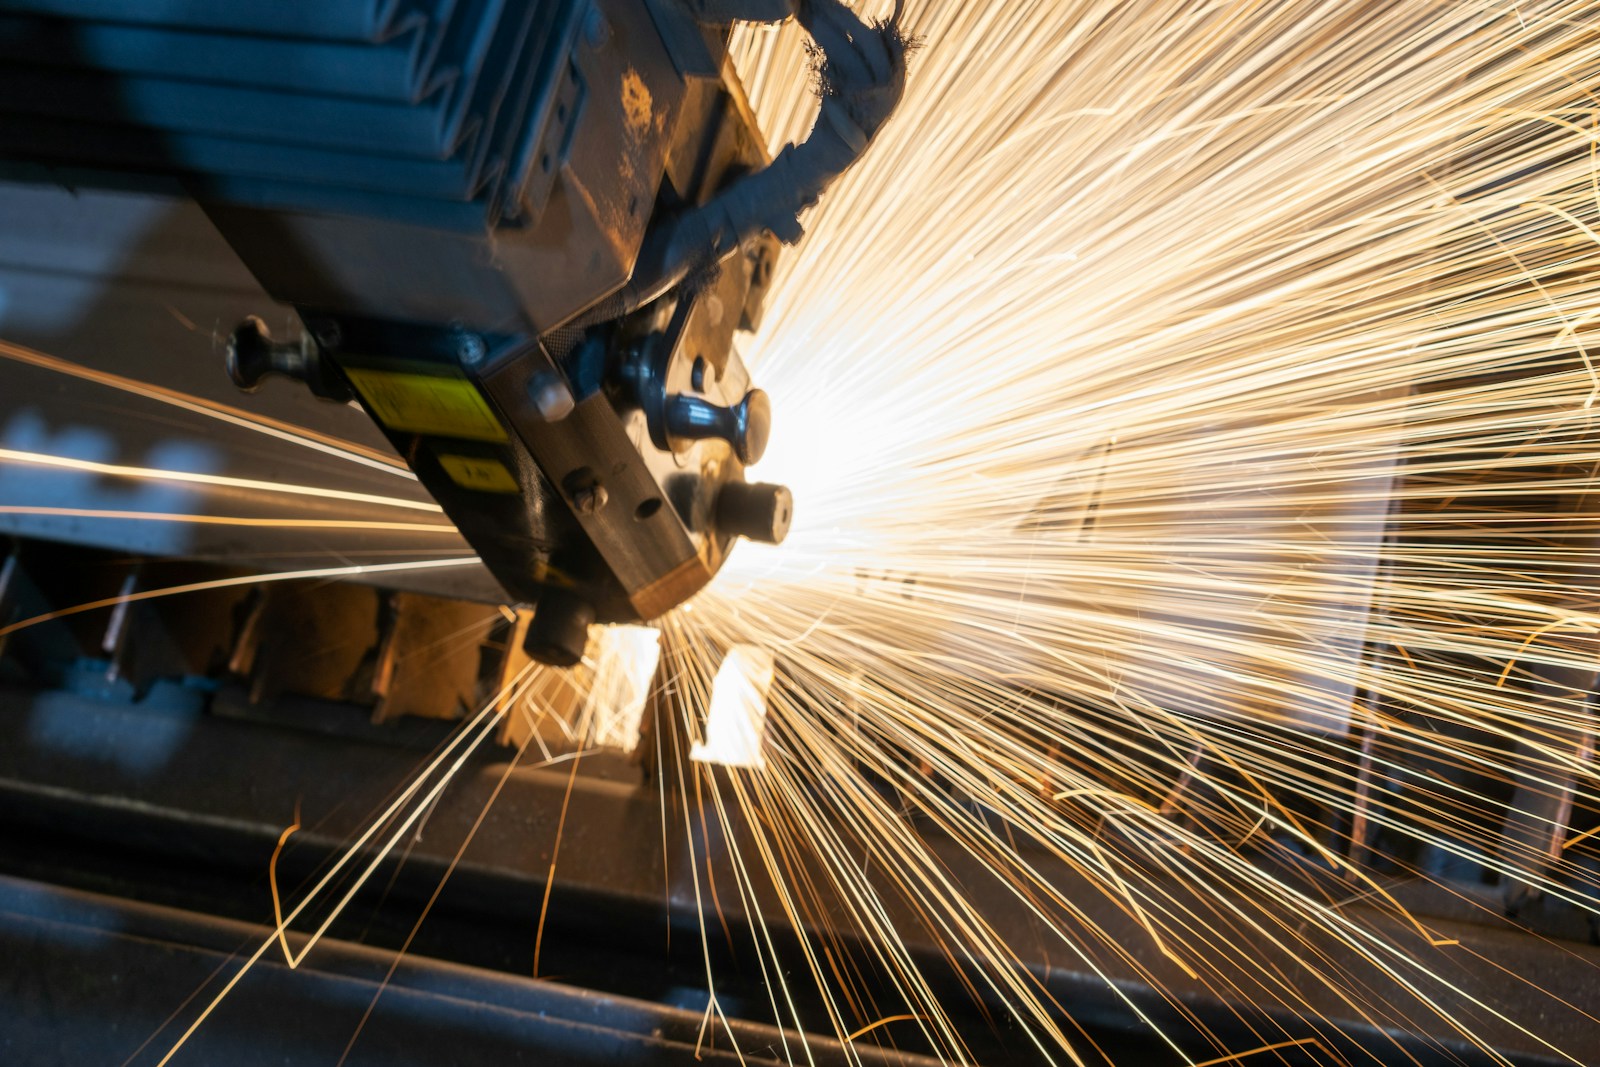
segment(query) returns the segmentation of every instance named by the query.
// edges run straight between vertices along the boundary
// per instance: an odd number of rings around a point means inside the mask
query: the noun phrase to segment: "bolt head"
[[[575,409],[575,399],[568,385],[558,377],[546,374],[535,377],[528,385],[529,398],[539,416],[547,422],[557,422],[567,417]]]
[[[598,484],[578,490],[574,495],[573,500],[574,508],[581,514],[591,515],[602,509],[608,501],[608,494],[604,487]]]
[[[475,367],[483,362],[487,354],[487,345],[482,337],[474,333],[463,333],[457,341],[457,356],[460,363],[465,367]]]

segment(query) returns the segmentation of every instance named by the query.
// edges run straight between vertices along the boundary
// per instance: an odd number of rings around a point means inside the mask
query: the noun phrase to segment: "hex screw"
[[[471,368],[480,365],[487,355],[487,346],[482,337],[474,333],[467,332],[460,335],[457,341],[457,358],[463,367]]]
[[[594,514],[604,507],[608,501],[608,493],[602,485],[596,484],[579,489],[573,496],[573,506],[580,514],[589,515]]]
[[[531,377],[527,386],[528,397],[541,418],[548,422],[557,422],[567,417],[575,409],[575,399],[568,384],[556,373],[548,371]]]

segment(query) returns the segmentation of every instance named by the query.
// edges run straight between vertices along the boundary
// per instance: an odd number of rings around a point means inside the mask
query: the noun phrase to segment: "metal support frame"
[[[367,823],[371,810],[414,772],[420,750],[379,746],[195,714],[168,717],[64,694],[0,693],[0,870],[259,921],[270,915],[263,871],[278,835],[299,806],[306,829],[293,838],[278,867],[288,893]],[[726,849],[691,826],[659,824],[664,806],[631,764],[586,758],[563,825],[559,818],[570,769],[514,770],[411,951],[514,973],[526,973],[553,848],[562,841],[540,970],[606,993],[705,1007],[704,967],[688,849],[719,886],[735,884]],[[1352,1014],[1332,992],[1307,987],[1303,1018],[1225,1000],[1152,952],[1142,953],[1165,993],[1123,964],[1102,960],[1117,987],[1199,1059],[1219,1041],[1235,1052],[1254,1047],[1260,1032],[1316,1037],[1328,1048],[1386,1063],[1451,1064],[1491,1062],[1451,1034],[1382,1034]],[[1429,920],[1434,933],[1464,946],[1451,954],[1451,981],[1516,1019],[1541,1018],[1540,1036],[1567,1048],[1584,1048],[1600,1010],[1600,990],[1585,979],[1600,962],[1600,950],[1542,942],[1511,929]],[[986,904],[986,917],[1043,986],[1102,1045],[1143,1064],[1178,1062],[1146,1030],[1125,1000],[1045,934],[979,859],[923,830],[951,877]],[[363,897],[335,934],[393,946],[401,941],[499,780],[507,755],[500,751],[471,764],[433,811],[400,870],[384,869],[382,892]],[[978,1062],[1013,1062],[1029,1054],[1019,1034],[980,1021],[1006,1018],[1001,1004],[974,1005],[948,967],[937,938],[921,931],[914,906],[883,880],[884,905],[950,1011],[971,1035]],[[762,1017],[771,1009],[754,960],[751,918],[727,898],[705,924],[716,966],[718,999],[733,1016]],[[1118,943],[1135,947],[1149,939],[1136,921],[1097,888],[1042,856],[1029,857]],[[1529,1067],[1557,1062],[1534,1038],[1463,1003],[1452,1004],[1511,1062]],[[1401,1003],[1406,993],[1346,948],[1318,938],[1315,949],[1375,996]],[[758,875],[751,891],[781,952],[794,946],[770,887]],[[789,986],[809,1029],[824,1028],[825,1018],[799,970]],[[1504,982],[1504,969],[1539,976],[1566,1001]],[[1403,938],[1396,920],[1351,904],[1355,920]],[[6,984],[40,963],[12,953]],[[1193,887],[1171,885],[1174,898],[1213,908]],[[814,913],[835,924],[845,911],[824,898]],[[844,922],[831,932],[846,947],[859,936]]]
[[[348,1067],[438,1067],[440,1063],[536,1064],[542,1067],[608,1067],[620,1063],[721,1067],[780,1063],[787,1036],[772,1027],[736,1019],[728,1024],[739,1050],[729,1049],[726,1030],[702,1034],[702,1012],[410,956],[395,965],[392,952],[327,941],[295,972],[273,956],[257,964],[175,1058],[175,1063],[265,1067],[331,1062],[348,1045]],[[249,924],[0,876],[0,956],[27,964],[0,966],[0,1010],[7,1019],[3,1044],[8,1061],[40,1067],[75,1067],[88,1063],[153,1064],[182,1033],[190,1015],[170,1019],[172,1011],[200,989],[195,1009],[242,966],[241,946],[257,944],[269,931]],[[848,1051],[836,1041],[812,1036],[807,1047],[818,1067],[860,1063],[868,1067],[932,1067],[932,1060],[869,1048]]]

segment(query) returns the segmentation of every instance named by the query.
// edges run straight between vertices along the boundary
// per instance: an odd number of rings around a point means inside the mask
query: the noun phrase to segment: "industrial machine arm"
[[[295,307],[305,330],[274,339],[258,317],[239,324],[228,346],[228,372],[246,390],[273,374],[292,376],[329,400],[360,403],[450,517],[513,602],[537,605],[526,648],[547,663],[575,663],[590,623],[652,619],[682,602],[710,581],[739,537],[781,541],[794,507],[787,489],[746,480],[766,445],[773,408],[732,347],[736,331],[756,327],[778,244],[801,236],[796,216],[864,151],[901,95],[906,45],[894,21],[869,27],[836,0],[747,4],[685,0],[541,0],[525,4],[431,0],[335,0],[326,3],[145,5],[133,0],[36,0],[5,22],[13,43],[52,58],[49,67],[10,87],[8,111],[0,120],[0,151],[84,183],[164,182],[195,198],[272,298]],[[731,18],[786,18],[792,11],[817,43],[822,104],[812,135],[771,160],[724,52]]]

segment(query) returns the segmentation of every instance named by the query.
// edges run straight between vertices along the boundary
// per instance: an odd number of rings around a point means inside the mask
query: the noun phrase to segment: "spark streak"
[[[223,516],[169,512],[155,512],[31,505],[0,505],[0,514],[63,518],[80,518],[98,520],[169,522],[186,524],[299,529],[331,529],[426,533],[431,532],[452,533],[456,527],[440,523],[414,523],[368,520],[290,518],[246,516]]]
[[[181,410],[264,434],[296,446],[312,449],[342,460],[365,466],[414,481],[416,476],[391,456],[370,448],[257,414],[174,390],[88,367],[0,339],[0,358],[84,380],[177,408]]]
[[[116,605],[210,590],[282,581],[349,577],[451,567],[481,565],[476,556],[454,559],[417,560],[384,564],[362,564],[248,575],[203,581],[121,594],[75,605],[17,621],[0,627],[0,637],[48,621]]]
[[[315,486],[257,480],[218,475],[113,464],[17,449],[0,448],[0,461],[126,478],[202,485],[214,488],[237,489],[351,502],[375,504],[409,510],[442,513],[442,508],[430,501],[422,501]]]
[[[964,1045],[901,943],[931,937],[970,984],[1004,1000],[1048,1062],[1092,1057],[986,915],[993,905],[943,874],[941,840],[984,860],[1008,904],[1033,914],[1089,973],[1155,975],[1164,954],[1204,989],[1316,1024],[1331,1011],[1392,1031],[1442,1032],[1482,1046],[1491,1020],[1549,1049],[1538,1024],[1452,985],[1454,946],[1388,891],[1397,880],[1433,878],[1432,853],[1594,913],[1600,886],[1562,841],[1588,841],[1600,802],[1591,761],[1597,628],[1591,555],[1600,543],[1593,331],[1600,301],[1600,181],[1596,161],[1600,37],[1586,2],[1346,5],[1328,0],[1180,5],[931,0],[910,6],[910,28],[924,37],[904,105],[860,167],[812,213],[807,242],[784,261],[747,361],[778,401],[780,421],[760,477],[792,485],[800,508],[784,547],[742,546],[711,591],[664,625],[685,735],[703,741],[710,674],[725,651],[749,643],[777,652],[764,771],[684,769],[684,785],[752,837],[739,859],[777,886],[842,1037],[890,1013],[916,1019],[930,1048],[959,1062]],[[744,34],[734,49],[767,127],[792,137],[809,112],[783,72],[799,61],[780,33]],[[836,926],[862,936],[904,1002],[845,1015],[825,950]],[[1098,927],[1054,870],[1071,871],[1134,915],[1151,940],[1133,947]],[[1566,824],[1521,823],[1516,797],[1567,802]],[[1400,924],[1381,927],[1340,904],[1354,890]],[[1326,1048],[1299,1035],[1261,1032],[1258,1050]],[[848,918],[819,926],[806,894],[841,901]],[[1213,1054],[1179,1049],[1189,1061],[1229,1062],[1251,1052],[1212,1041]],[[1269,949],[1315,977],[1308,986],[1262,962]]]
[[[1001,906],[1021,914],[1185,1062],[1221,1064],[1272,1052],[1339,1059],[1327,1018],[1490,1047],[1490,1027],[1578,1063],[1527,1017],[1456,982],[1463,947],[1408,909],[1398,883],[1443,880],[1454,865],[1595,914],[1600,899],[1590,854],[1600,819],[1591,698],[1600,648],[1593,554],[1600,545],[1594,344],[1600,313],[1600,39],[1591,2],[1270,0],[1172,4],[1061,0],[912,0],[906,20],[923,41],[902,107],[864,160],[808,218],[809,240],[784,260],[746,360],[777,401],[780,419],[760,478],[792,485],[800,508],[785,546],[742,545],[709,591],[660,623],[674,700],[655,726],[663,812],[731,850],[735,884],[719,886],[699,849],[686,853],[710,987],[706,1020],[721,1019],[708,938],[719,893],[744,906],[787,1056],[804,1061],[806,1022],[790,984],[810,980],[828,1023],[848,1045],[906,1030],[946,1061],[969,1062],[968,1040],[921,963],[934,952],[974,997],[1001,1006],[1044,1063],[1105,1060],[996,918]],[[760,758],[739,769],[698,764],[716,666],[741,644],[775,654]],[[734,42],[751,97],[778,138],[797,135],[815,108],[793,76],[804,60],[786,34],[755,30]],[[1253,1006],[1250,1047],[1232,1047],[1189,1008],[1191,993]],[[2,451],[0,458],[131,478],[180,475]],[[1153,987],[1184,1034],[1127,992],[1133,982]],[[1135,932],[1101,922],[1085,894],[1101,894]],[[894,1003],[874,1003],[851,988],[869,970]],[[952,873],[954,852],[981,863],[981,885]],[[781,926],[796,931],[798,959],[776,959]],[[338,498],[432,511],[411,501],[349,493]],[[189,476],[222,487],[332,493]],[[369,567],[298,572],[295,577],[377,572]]]

